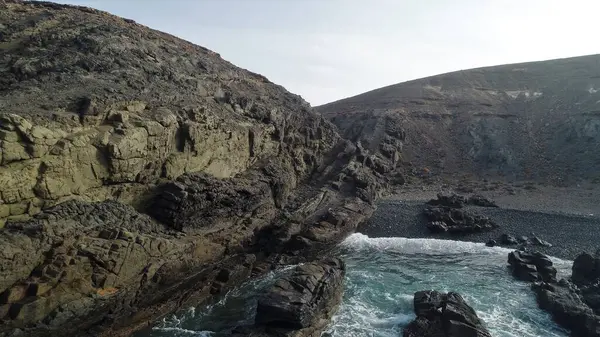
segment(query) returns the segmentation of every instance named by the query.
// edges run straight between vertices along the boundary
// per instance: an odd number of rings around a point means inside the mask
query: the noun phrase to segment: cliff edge
[[[108,13],[86,8],[44,2],[0,1],[0,225],[0,332],[0,336],[124,336],[189,303],[198,303],[281,264],[296,263],[314,257],[355,229],[374,209],[373,202],[389,182],[403,182],[394,162],[340,136],[335,126],[310,108],[309,104],[264,77],[228,63],[212,51]]]

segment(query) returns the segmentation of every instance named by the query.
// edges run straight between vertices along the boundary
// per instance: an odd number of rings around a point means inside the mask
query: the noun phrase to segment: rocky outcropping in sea
[[[261,336],[300,337],[320,336],[322,332],[335,312],[342,299],[345,268],[344,262],[336,258],[327,259],[304,264],[297,266],[290,275],[281,278],[270,288],[259,296],[256,312],[255,325],[248,327],[239,327],[233,330],[232,336],[240,336],[257,337]]]
[[[539,307],[550,313],[555,321],[571,331],[573,337],[600,337],[600,256],[583,253],[578,256],[573,263],[571,279],[561,279],[557,281],[556,271],[549,258],[540,253],[516,251],[509,254],[509,263],[515,276],[521,280],[534,282],[531,289],[535,292]]]
[[[375,200],[388,184],[404,181],[397,167],[401,143],[389,144],[385,156],[339,136],[335,126],[311,109],[308,103],[262,76],[231,65],[214,52],[131,21],[89,8],[42,2],[3,0],[0,4],[0,225],[0,336],[73,336],[124,336],[167,313],[220,294],[243,281],[281,265],[312,260],[352,231],[373,212]]]
[[[484,323],[475,312],[458,293],[451,292],[447,293],[442,293],[435,291],[421,291],[414,294],[414,310],[417,317],[403,329],[403,337],[491,337],[491,336]]]

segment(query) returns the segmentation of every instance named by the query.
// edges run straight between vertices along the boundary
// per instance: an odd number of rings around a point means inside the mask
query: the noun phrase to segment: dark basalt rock
[[[239,327],[234,330],[233,336],[293,336],[297,337],[306,336],[319,336],[321,332],[337,309],[343,295],[343,280],[345,273],[345,265],[340,259],[334,258],[327,259],[300,265],[289,275],[280,279],[269,289],[259,297],[255,319],[255,325],[250,327]]]
[[[497,245],[497,244],[496,240],[491,239],[486,242],[486,246],[491,247],[493,247]]]
[[[517,250],[509,253],[508,260],[512,273],[517,279],[524,281],[531,281],[529,282],[537,281],[556,282],[556,270],[553,266],[552,261],[545,255],[539,252],[530,252]]]
[[[580,255],[574,260],[572,281],[562,279],[558,282],[555,277],[556,271],[551,266],[551,261],[541,253],[533,253],[516,251],[509,254],[509,261],[515,277],[522,280],[534,281],[532,288],[536,295],[539,307],[549,312],[557,323],[572,331],[571,337],[600,337],[600,289],[599,276],[596,272],[596,265],[597,259],[586,253]]]
[[[484,322],[478,317],[476,313],[459,294],[452,292],[446,294],[435,291],[421,291],[414,294],[414,310],[417,318],[404,328],[403,337],[489,337],[491,336],[485,326]]]
[[[487,217],[476,214],[472,211],[444,206],[427,206],[423,212],[429,223],[428,228],[433,231],[446,231],[453,234],[460,234],[485,231],[491,230],[498,227],[494,221]]]
[[[505,245],[515,245],[519,243],[519,242],[514,236],[507,234],[502,234],[499,239],[500,244]]]
[[[574,260],[572,270],[572,276],[571,278],[574,283],[578,285],[588,285],[594,283],[600,279],[600,259],[597,251],[596,256],[586,253],[581,254]]]

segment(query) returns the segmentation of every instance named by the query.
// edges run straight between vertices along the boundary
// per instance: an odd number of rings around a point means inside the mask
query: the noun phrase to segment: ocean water
[[[346,261],[347,271],[344,296],[341,306],[324,335],[334,337],[362,336],[367,337],[397,337],[402,335],[402,328],[414,318],[412,301],[414,292],[421,290],[455,291],[461,294],[485,322],[494,337],[565,337],[569,334],[553,323],[549,315],[538,308],[528,284],[515,281],[506,268],[507,255],[511,250],[496,247],[492,248],[476,243],[429,239],[383,238],[370,238],[361,234],[353,234],[340,245],[336,253]],[[277,275],[291,271],[288,267],[247,283],[232,291],[217,303],[191,308],[171,316],[158,323],[152,330],[137,335],[148,337],[199,336],[224,336],[233,326],[252,323],[256,300],[256,294],[272,284]],[[571,262],[558,259],[552,259],[561,277],[570,274]]]

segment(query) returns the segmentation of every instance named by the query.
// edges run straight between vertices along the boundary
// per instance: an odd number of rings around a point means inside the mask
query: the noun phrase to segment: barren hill
[[[317,108],[340,128],[342,134],[349,139],[361,140],[364,146],[373,150],[404,136],[403,160],[412,164],[416,170],[429,169],[432,173],[471,174],[486,176],[503,176],[513,179],[534,179],[557,183],[599,179],[600,173],[600,54],[582,57],[481,68],[454,72],[393,85],[321,106]],[[384,130],[390,125],[405,131],[399,135],[391,135]]]

